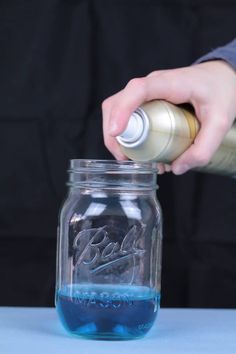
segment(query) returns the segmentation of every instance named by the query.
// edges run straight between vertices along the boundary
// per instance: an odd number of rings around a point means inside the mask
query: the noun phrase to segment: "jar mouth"
[[[156,179],[158,170],[157,170],[157,162],[141,162],[125,160],[124,161],[110,160],[77,159],[72,159],[70,162],[70,167],[68,171],[69,175],[69,181],[67,185],[72,188],[80,188],[92,190],[109,190],[125,191],[145,190],[149,191],[158,188]]]
[[[110,173],[126,173],[145,174],[149,173],[154,174],[158,173],[157,162],[146,162],[127,160],[107,160],[97,159],[99,160],[91,159],[71,159],[70,162],[70,166],[68,172],[78,173],[85,172],[101,172],[109,174]]]

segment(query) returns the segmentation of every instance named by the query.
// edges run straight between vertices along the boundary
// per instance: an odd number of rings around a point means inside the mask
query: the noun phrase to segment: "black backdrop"
[[[201,1],[169,0],[0,0],[0,159],[1,163],[0,180],[0,305],[19,305],[52,306],[54,293],[57,216],[66,192],[65,185],[68,162],[70,158],[111,158],[103,145],[102,130],[101,103],[103,99],[119,90],[133,77],[145,75],[156,69],[165,69],[189,65],[196,59],[210,50],[235,38],[236,0]],[[190,172],[178,177],[169,174],[158,178],[159,189],[158,194],[164,212],[164,238],[162,292],[162,306],[229,307],[236,307],[236,234],[235,227],[236,203],[236,181],[230,178]]]

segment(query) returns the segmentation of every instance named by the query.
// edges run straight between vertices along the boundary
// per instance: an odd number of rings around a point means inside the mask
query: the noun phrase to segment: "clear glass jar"
[[[58,242],[56,298],[56,307],[60,318],[65,328],[72,334],[95,339],[131,339],[144,336],[152,326],[157,315],[160,302],[161,275],[162,231],[162,220],[160,206],[156,198],[156,163],[139,163],[131,161],[78,160],[71,160],[69,175],[69,194],[61,210]]]

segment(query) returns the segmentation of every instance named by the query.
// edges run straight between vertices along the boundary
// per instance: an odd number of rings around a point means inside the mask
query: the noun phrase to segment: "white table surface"
[[[156,353],[165,354],[209,354],[236,354],[236,310],[184,309],[161,309],[157,321],[153,328],[145,338],[137,340],[125,341],[102,341],[88,340],[72,337],[66,333],[59,321],[55,309],[51,308],[28,308],[0,307],[0,354],[75,354],[127,354],[152,354]]]

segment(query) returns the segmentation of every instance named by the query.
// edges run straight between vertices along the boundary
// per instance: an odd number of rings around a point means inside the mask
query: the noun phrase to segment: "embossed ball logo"
[[[74,254],[74,270],[80,276],[85,273],[94,274],[102,273],[103,275],[113,273],[115,275],[118,270],[119,274],[126,272],[128,277],[133,277],[135,268],[139,260],[145,253],[143,238],[143,234],[145,230],[145,225],[133,225],[124,235],[120,234],[119,236],[119,240],[115,240],[111,236],[113,232],[112,226],[104,225],[103,227],[87,229],[81,231],[75,236],[73,244]]]

